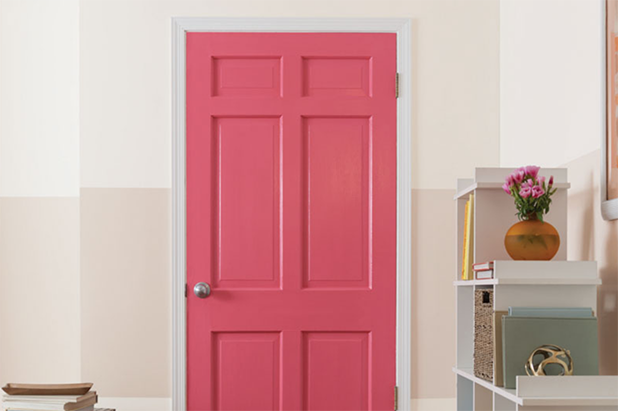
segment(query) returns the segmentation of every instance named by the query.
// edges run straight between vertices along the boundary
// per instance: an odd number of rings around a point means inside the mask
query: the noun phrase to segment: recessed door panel
[[[243,56],[236,57],[231,56],[229,57],[212,57],[213,73],[213,96],[236,97],[262,97],[267,96],[271,97],[280,95],[281,71],[280,69],[281,63],[280,57]]]
[[[371,183],[369,177],[371,170],[371,122],[369,118],[347,117],[336,117],[332,118],[304,118],[306,198],[306,246],[307,260],[305,286],[310,287],[340,287],[344,288],[369,286],[370,252],[370,241]]]
[[[371,361],[369,354],[370,337],[369,333],[359,332],[336,333],[330,332],[312,332],[304,334],[303,348],[304,362],[304,405],[303,410],[314,411],[323,411],[340,410],[359,411],[368,409],[370,388],[368,378],[368,372]]]
[[[215,393],[216,398],[215,402],[217,410],[241,411],[250,409],[261,410],[279,410],[280,369],[279,365],[280,351],[280,333],[214,333],[214,355],[213,380],[216,386]]]
[[[215,151],[217,168],[215,173],[217,194],[213,198],[216,203],[214,207],[218,210],[215,245],[218,256],[216,287],[278,287],[280,276],[279,253],[280,234],[279,230],[280,224],[280,118],[230,117],[214,119]]]
[[[371,95],[370,81],[371,69],[371,62],[370,58],[362,57],[346,57],[342,58],[332,57],[305,57],[303,60],[303,75],[304,95],[309,96],[355,96],[362,97]]]

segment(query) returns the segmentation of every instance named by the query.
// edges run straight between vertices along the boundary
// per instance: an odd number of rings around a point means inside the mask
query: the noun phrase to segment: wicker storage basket
[[[489,381],[493,381],[494,367],[494,338],[493,325],[494,321],[493,298],[493,289],[476,289],[475,294],[474,319],[474,372],[475,376]]]

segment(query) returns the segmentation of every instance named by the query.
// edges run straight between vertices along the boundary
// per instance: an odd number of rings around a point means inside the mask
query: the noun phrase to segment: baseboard
[[[102,407],[114,408],[118,411],[170,411],[172,408],[171,398],[153,398],[105,397],[100,397],[97,406]],[[429,399],[411,399],[411,411],[456,411],[456,398],[431,398]]]
[[[411,411],[456,411],[456,398],[430,398],[428,399],[411,399]]]
[[[150,397],[146,398],[132,397],[100,397],[96,407],[107,408],[112,408],[118,411],[171,411],[172,407],[172,402],[171,398],[154,398]]]
[[[120,397],[100,397],[96,407],[113,408],[119,411],[171,411],[172,407],[172,402],[171,398],[160,398]],[[429,399],[411,399],[411,411],[452,411],[456,410],[456,398],[433,398]]]
[[[171,398],[158,398],[110,397],[100,397],[97,407],[101,407],[114,408],[118,411],[171,411],[172,407],[172,403]],[[428,399],[411,399],[411,411],[456,411],[456,398],[430,398]]]

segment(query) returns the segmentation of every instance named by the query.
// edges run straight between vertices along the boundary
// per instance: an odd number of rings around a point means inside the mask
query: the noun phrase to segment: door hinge
[[[395,97],[398,98],[399,96],[399,73],[396,73],[395,84]]]
[[[394,388],[394,410],[397,411],[398,409],[398,388],[396,385]]]
[[[185,288],[184,293],[185,298],[187,298],[187,294],[188,286],[189,285],[185,284]]]

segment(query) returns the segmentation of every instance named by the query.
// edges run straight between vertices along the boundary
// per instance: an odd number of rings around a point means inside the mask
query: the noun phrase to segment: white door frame
[[[186,202],[185,173],[186,167],[185,146],[186,128],[185,105],[185,41],[187,32],[388,32],[397,34],[397,67],[400,91],[397,103],[397,143],[398,147],[397,194],[397,347],[396,351],[399,410],[408,411],[410,407],[411,387],[410,373],[411,365],[411,191],[411,20],[398,18],[355,18],[351,19],[335,18],[172,18],[172,138],[173,148],[172,157],[172,327],[173,334],[172,349],[172,405],[174,411],[186,411],[186,300],[185,296],[186,278]]]

